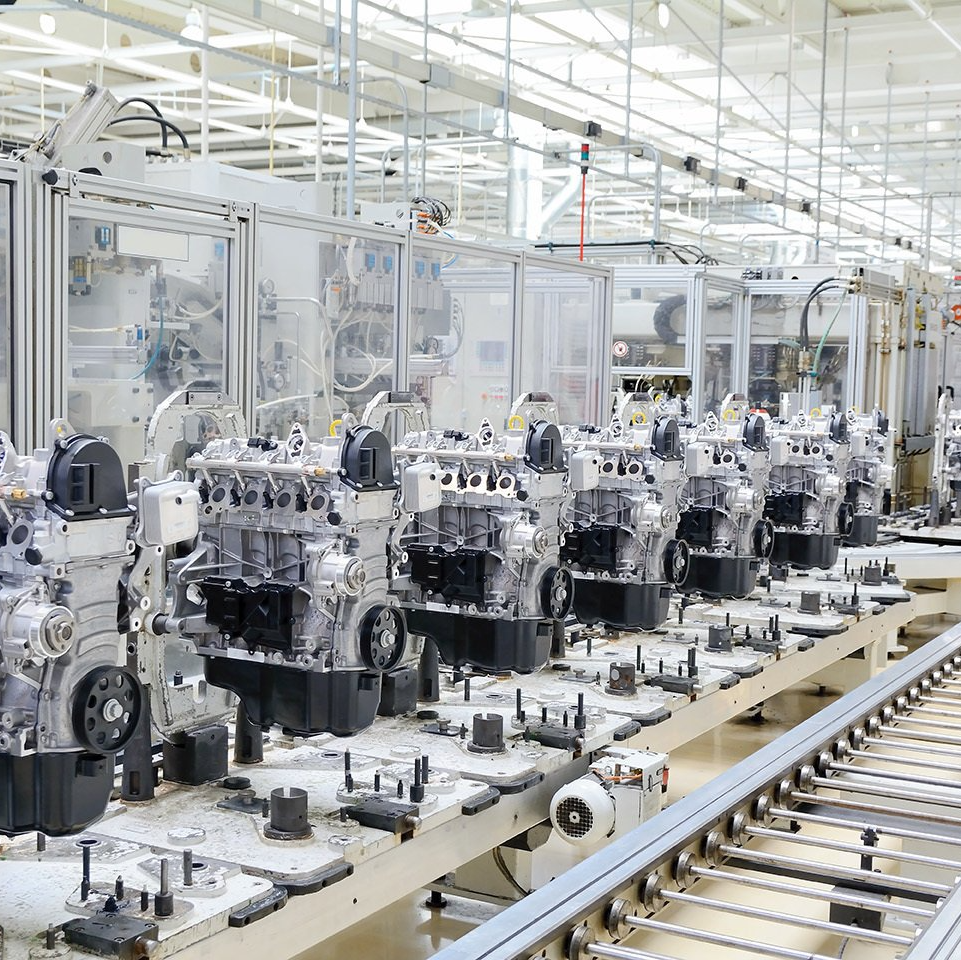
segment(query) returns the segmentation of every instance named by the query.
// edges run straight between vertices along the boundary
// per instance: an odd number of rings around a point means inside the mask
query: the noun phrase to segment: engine
[[[444,661],[456,667],[469,665],[480,672],[531,672],[544,664],[549,657],[554,621],[563,620],[572,609],[573,578],[559,557],[562,519],[571,498],[561,433],[555,422],[533,412],[530,419],[515,410],[507,430],[499,434],[486,419],[474,435],[455,430],[411,430],[395,448],[398,472],[406,476],[410,470],[438,471],[441,503],[420,513],[408,512],[409,522],[398,544],[403,547],[394,582],[412,632],[433,638]]]
[[[596,486],[578,490],[568,515],[572,528],[564,535],[561,556],[575,576],[575,614],[585,624],[603,623],[617,628],[651,630],[663,623],[668,614],[672,585],[684,583],[689,567],[689,551],[685,541],[677,539],[678,503],[685,481],[679,424],[675,417],[659,415],[648,394],[628,394],[608,428],[602,430],[588,426],[564,428],[564,439],[572,480],[590,470],[597,474]]]
[[[773,537],[772,525],[763,516],[767,486],[768,448],[764,415],[750,412],[747,401],[741,396],[733,394],[724,398],[719,417],[710,412],[701,425],[687,428],[682,435],[686,481],[681,497],[681,513],[677,529],[677,538],[686,542],[690,551],[689,571],[679,589],[712,597],[743,597],[753,592],[761,560],[770,554]]]
[[[935,434],[931,482],[932,498],[929,523],[933,526],[949,523],[954,519],[961,519],[961,410],[954,405],[953,391],[947,390],[939,398],[935,423]]]
[[[276,724],[294,733],[348,735],[369,725],[376,715],[383,673],[401,661],[406,647],[405,617],[389,595],[388,548],[396,516],[396,492],[389,443],[381,431],[345,422],[320,442],[311,442],[297,424],[286,440],[226,438],[213,441],[199,454],[188,459],[200,496],[200,533],[195,550],[173,563],[170,578],[175,597],[172,613],[158,627],[192,640],[202,658],[207,681],[237,693],[254,725]]]
[[[0,832],[15,833],[36,830],[55,836],[78,832],[102,815],[114,782],[114,758],[135,731],[145,701],[137,676],[126,668],[127,637],[119,631],[118,612],[122,581],[133,562],[132,510],[128,505],[124,470],[115,451],[101,439],[76,433],[65,420],[52,421],[46,447],[20,457],[5,434],[0,434],[0,639],[4,667],[0,679]]]
[[[888,420],[882,411],[876,409],[870,413],[858,415],[852,412],[848,414],[850,442],[850,450],[844,498],[853,508],[852,526],[844,541],[848,546],[871,546],[877,542],[879,518],[883,511],[885,492],[889,491],[893,470],[887,462],[887,441],[889,426]]]
[[[853,527],[854,506],[844,499],[851,452],[849,416],[828,409],[822,415],[812,416],[799,412],[789,422],[773,421],[771,429],[769,490],[764,513],[775,529],[771,562],[802,569],[829,568],[836,562],[841,539],[850,535]]]

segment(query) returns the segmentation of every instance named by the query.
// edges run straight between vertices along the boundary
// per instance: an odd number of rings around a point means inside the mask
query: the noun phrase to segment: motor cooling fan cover
[[[577,846],[587,846],[598,842],[608,836],[613,830],[615,821],[615,809],[612,797],[596,779],[584,777],[561,788],[553,797],[550,809],[550,816],[553,827],[564,841]]]

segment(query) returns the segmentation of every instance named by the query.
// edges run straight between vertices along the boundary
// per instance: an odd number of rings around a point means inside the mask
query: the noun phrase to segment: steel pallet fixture
[[[847,941],[911,960],[954,957],[961,944],[961,817],[956,813],[961,796],[961,627],[955,627],[670,808],[437,954],[434,960],[511,960],[536,956],[573,959],[656,960],[686,956],[695,944],[726,947],[780,960],[816,960],[838,956]]]
[[[241,397],[248,396],[247,380],[252,374],[252,332],[246,320],[252,313],[253,282],[251,233],[253,205],[174,192],[169,189],[62,171],[49,172],[39,196],[41,249],[39,286],[44,312],[50,319],[50,344],[41,354],[50,361],[38,366],[38,424],[56,415],[65,416],[77,428],[106,436],[126,463],[143,458],[147,423],[161,401],[180,388],[199,386]]]

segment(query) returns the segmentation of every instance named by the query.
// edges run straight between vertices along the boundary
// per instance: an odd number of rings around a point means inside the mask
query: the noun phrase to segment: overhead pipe
[[[961,52],[961,42],[950,33],[939,21],[935,19],[931,10],[926,8],[919,0],[905,0],[908,6],[913,10],[945,39],[956,51]]]
[[[540,229],[540,233],[542,237],[569,209],[579,195],[581,188],[581,176],[579,170],[575,170],[570,179],[555,192],[543,209]],[[591,204],[598,198],[596,197],[591,200]]]
[[[404,202],[409,202],[411,198],[410,191],[410,151],[409,147],[410,137],[410,118],[408,94],[406,89],[396,77],[384,76],[368,76],[356,79],[356,87],[358,91],[365,83],[378,82],[385,82],[392,83],[400,93],[402,104],[403,172],[403,186]]]
[[[654,201],[655,195],[650,191],[643,192],[610,192],[593,196],[588,202],[588,236],[592,243],[594,239],[595,207],[598,203],[621,201]],[[625,206],[632,205],[626,203]]]
[[[355,190],[356,144],[358,89],[358,41],[359,19],[359,0],[351,0],[350,15],[348,92],[348,143],[346,201],[346,219],[351,220],[355,219]]]

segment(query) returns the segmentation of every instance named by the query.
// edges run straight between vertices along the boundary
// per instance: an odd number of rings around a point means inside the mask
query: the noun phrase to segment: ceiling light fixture
[[[191,8],[185,15],[185,24],[183,28],[180,32],[182,38],[192,41],[202,41],[204,38],[202,20],[200,12],[195,8]]]
[[[859,135],[859,128],[858,124],[853,124],[850,130],[850,134],[852,138],[857,138]]]
[[[478,18],[493,17],[494,11],[489,3],[485,0],[471,0],[470,5],[466,13],[467,17]]]
[[[57,24],[56,19],[52,14],[44,13],[39,16],[39,26],[42,33],[48,36],[53,35],[56,31]]]
[[[665,30],[668,28],[671,18],[671,13],[669,4],[669,0],[661,0],[657,4],[657,17],[659,26]]]

